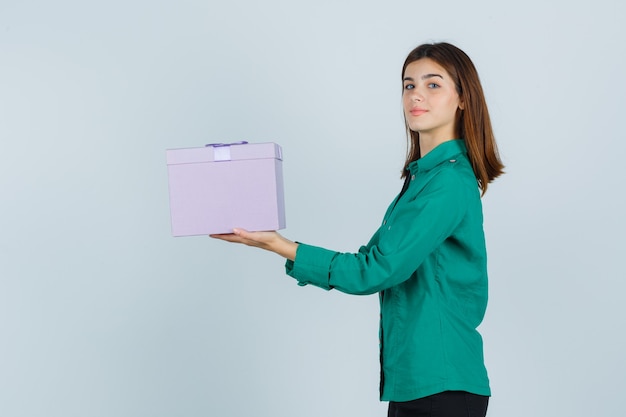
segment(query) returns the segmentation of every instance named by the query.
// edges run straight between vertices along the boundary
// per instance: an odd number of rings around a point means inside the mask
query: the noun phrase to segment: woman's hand
[[[243,229],[234,229],[232,234],[219,234],[209,235],[213,238],[235,243],[239,243],[263,249],[277,253],[277,254],[293,261],[295,257],[298,244],[285,238],[275,231],[249,232]]]

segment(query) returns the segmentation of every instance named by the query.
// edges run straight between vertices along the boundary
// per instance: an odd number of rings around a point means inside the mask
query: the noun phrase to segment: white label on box
[[[213,148],[214,150],[214,161],[230,161],[231,157],[230,146],[218,146]]]

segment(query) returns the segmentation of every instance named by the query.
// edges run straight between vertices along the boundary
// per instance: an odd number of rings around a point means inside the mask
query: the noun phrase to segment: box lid
[[[272,142],[262,143],[254,143],[250,144],[243,142],[228,144],[210,144],[203,147],[188,148],[170,149],[166,150],[167,164],[169,165],[210,162],[219,162],[235,160],[266,159],[275,159],[282,160],[282,148],[277,144]]]

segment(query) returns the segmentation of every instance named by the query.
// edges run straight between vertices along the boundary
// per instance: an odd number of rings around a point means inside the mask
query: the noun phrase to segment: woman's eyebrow
[[[439,77],[439,78],[443,79],[443,76],[439,74],[434,74],[426,74],[420,77],[421,80],[424,80],[435,77]],[[413,81],[415,80],[411,77],[404,77],[403,81]]]

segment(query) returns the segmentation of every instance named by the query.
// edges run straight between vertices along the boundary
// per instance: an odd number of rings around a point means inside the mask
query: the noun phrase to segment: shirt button
[[[411,180],[415,180],[415,175],[412,175]]]
[[[457,161],[454,159],[449,160],[450,163],[454,163]]]
[[[383,225],[386,225],[386,220],[384,220],[383,223]]]

